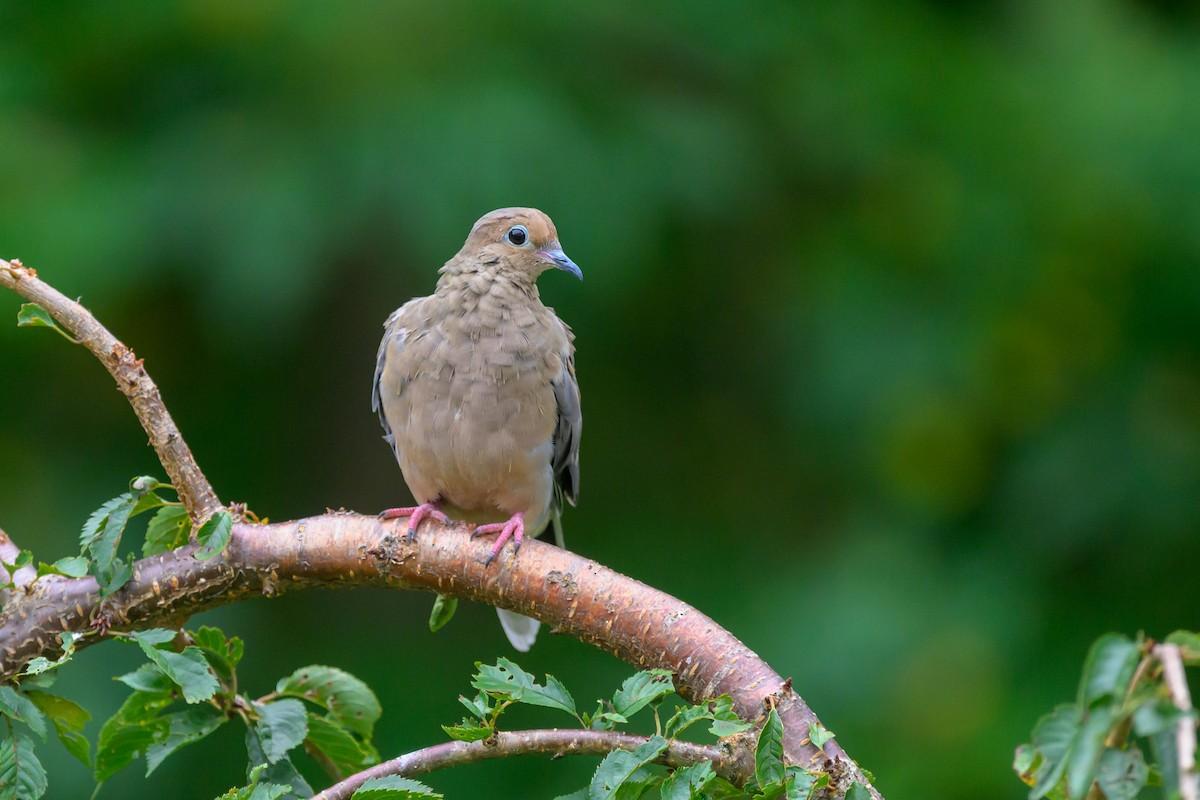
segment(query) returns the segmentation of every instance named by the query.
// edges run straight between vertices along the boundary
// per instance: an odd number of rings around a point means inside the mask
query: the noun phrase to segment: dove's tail
[[[538,620],[503,609],[498,608],[497,613],[506,636],[514,648],[520,652],[529,652],[535,640],[541,624]]]

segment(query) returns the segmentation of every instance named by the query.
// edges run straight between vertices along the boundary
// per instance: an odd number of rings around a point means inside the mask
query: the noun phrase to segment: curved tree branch
[[[473,742],[449,742],[421,749],[389,760],[349,777],[314,796],[312,800],[347,800],[367,779],[393,775],[411,777],[458,765],[490,759],[521,755],[549,755],[555,758],[570,755],[603,755],[618,749],[631,751],[648,741],[648,737],[610,731],[547,729],[497,733],[493,740]],[[672,741],[656,763],[672,767],[681,767],[709,760],[718,774],[740,785],[753,773],[753,764],[749,749]]]
[[[338,512],[300,520],[262,525],[238,523],[224,553],[205,561],[196,560],[193,545],[137,561],[129,584],[102,601],[94,578],[41,577],[0,614],[0,677],[12,677],[35,655],[55,655],[59,631],[120,631],[175,625],[199,611],[251,597],[317,587],[380,586],[431,591],[515,610],[607,651],[640,668],[664,668],[676,673],[679,693],[693,703],[729,694],[740,717],[755,720],[768,705],[777,708],[784,723],[785,755],[789,762],[829,772],[840,794],[855,780],[870,786],[858,768],[832,739],[819,750],[808,739],[809,726],[819,721],[790,685],[729,632],[688,604],[576,554],[535,540],[526,541],[518,556],[485,566],[490,543],[471,539],[467,527],[425,521],[413,543],[404,536],[407,520],[380,521],[377,517]],[[99,641],[105,634],[94,634],[79,642],[80,647]]]
[[[414,542],[403,535],[407,520],[382,520],[340,511],[300,520],[264,525],[237,523],[226,550],[212,559],[196,560],[194,544],[135,562],[132,579],[114,595],[101,599],[95,579],[44,575],[10,598],[0,613],[0,678],[13,679],[34,656],[58,656],[58,633],[68,630],[88,634],[76,647],[86,646],[106,638],[109,632],[178,625],[197,612],[250,597],[314,587],[380,586],[431,591],[515,610],[612,653],[638,668],[664,668],[675,673],[678,693],[696,704],[728,693],[739,716],[755,720],[770,706],[778,710],[784,726],[784,754],[789,763],[827,772],[832,780],[826,796],[841,797],[856,780],[879,797],[859,768],[833,739],[816,748],[807,735],[818,719],[784,679],[731,634],[688,604],[578,555],[537,541],[526,541],[518,556],[487,566],[488,543],[471,540],[465,527],[426,521]],[[0,284],[41,306],[104,363],[131,404],[193,519],[205,518],[222,506],[191,454],[139,359],[83,308],[37,278],[33,270],[0,259]]]
[[[126,346],[118,340],[82,305],[71,300],[37,277],[35,270],[0,258],[0,285],[41,306],[81,344],[94,354],[112,375],[119,389],[128,399],[159,459],[193,520],[202,521],[220,509],[222,505],[197,463],[164,404],[158,389],[145,370],[142,361]]]

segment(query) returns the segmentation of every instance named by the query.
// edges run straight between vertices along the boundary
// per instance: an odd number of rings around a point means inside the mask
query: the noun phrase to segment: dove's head
[[[485,215],[476,222],[457,259],[471,259],[482,265],[507,272],[515,277],[524,276],[534,279],[548,268],[561,269],[582,280],[582,271],[564,252],[558,240],[558,235],[552,220],[538,209],[513,207],[495,210]]]

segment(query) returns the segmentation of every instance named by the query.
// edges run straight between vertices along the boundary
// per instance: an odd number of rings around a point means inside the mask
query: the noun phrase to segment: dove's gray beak
[[[569,258],[561,248],[553,248],[555,249],[540,250],[539,254],[549,261],[557,268],[566,271],[582,281],[582,270]]]

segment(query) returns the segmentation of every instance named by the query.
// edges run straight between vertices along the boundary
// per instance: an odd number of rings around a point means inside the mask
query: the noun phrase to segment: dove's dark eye
[[[526,227],[522,225],[517,225],[510,228],[507,232],[506,237],[509,242],[515,245],[520,246],[524,245],[528,238],[528,232]]]

